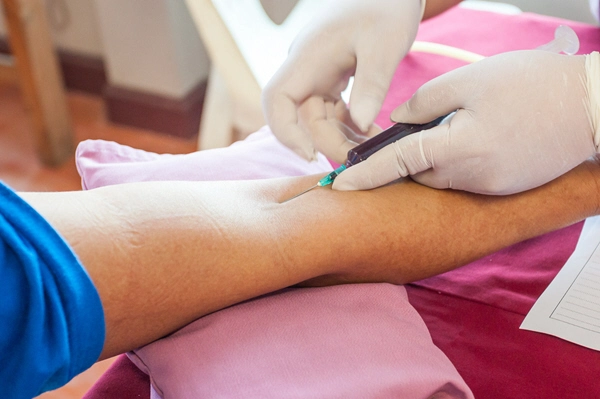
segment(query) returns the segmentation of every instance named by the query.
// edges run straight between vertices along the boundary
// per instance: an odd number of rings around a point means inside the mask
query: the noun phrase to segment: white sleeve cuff
[[[599,10],[600,6],[600,1],[598,0],[590,0],[590,7],[593,15],[596,20],[596,21],[600,21],[600,14]]]
[[[586,62],[585,66],[586,70],[586,79],[589,102],[589,116],[593,131],[593,137],[596,153],[599,153],[600,143],[600,53],[596,52],[593,52],[586,56]]]

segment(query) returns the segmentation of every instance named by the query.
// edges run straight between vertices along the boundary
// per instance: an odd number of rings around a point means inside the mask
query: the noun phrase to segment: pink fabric
[[[116,360],[94,385],[84,396],[83,399],[150,399],[149,379],[148,376],[135,366],[133,364],[126,355],[121,355]]]
[[[581,44],[579,53],[584,54],[600,49],[600,29],[591,25],[528,13],[517,15],[508,15],[463,9],[457,7],[422,23],[417,36],[417,40],[445,44],[487,56],[515,50],[532,49],[548,42],[554,38],[554,31],[560,24],[565,24],[573,28],[578,34]],[[383,128],[390,126],[389,115],[398,105],[407,100],[421,85],[435,77],[464,65],[464,62],[441,56],[415,52],[411,52],[400,64],[396,72],[386,99],[376,122]]]
[[[266,127],[248,137],[242,142],[235,143],[226,149],[216,149],[182,155],[156,154],[101,140],[88,140],[81,143],[76,150],[76,165],[82,180],[82,187],[86,189],[120,183],[146,181],[187,180],[237,180],[260,179],[287,176],[296,176],[328,172],[333,169],[325,157],[319,154],[317,162],[308,163],[277,141]]]
[[[307,289],[291,289],[238,305],[202,318],[170,336],[138,350],[130,357],[142,369],[150,373],[154,390],[164,398],[306,398],[426,398],[434,396],[456,398],[468,397],[460,377],[442,353],[433,346],[425,325],[408,302],[403,287],[384,284],[369,284]]]
[[[298,397],[327,398],[401,397],[414,398],[472,398],[468,387],[442,352],[434,346],[423,322],[408,302],[404,287],[371,284],[312,289],[292,289],[247,302],[204,317],[168,337],[135,351],[129,356],[139,368],[150,375],[154,397],[176,398],[221,397],[268,398]],[[207,180],[243,178],[262,178],[315,173],[331,170],[329,163],[322,156],[317,163],[308,164],[276,141],[267,129],[263,129],[229,148],[176,156],[154,154],[103,141],[85,141],[78,146],[76,161],[85,188],[89,189],[106,185],[149,180]]]

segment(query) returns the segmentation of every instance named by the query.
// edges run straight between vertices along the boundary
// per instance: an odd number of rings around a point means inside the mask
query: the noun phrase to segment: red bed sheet
[[[573,252],[581,230],[579,224],[513,246],[454,271],[407,286],[410,300],[426,322],[434,341],[449,357],[477,397],[489,399],[544,398],[600,398],[600,386],[596,377],[600,375],[600,353],[576,345],[551,336],[519,329],[520,324],[534,302]],[[511,16],[456,8],[422,24],[417,39],[451,45],[488,56],[505,51],[534,48],[552,39],[556,26],[566,23],[577,31],[581,42],[580,54],[600,49],[600,29],[588,25],[530,14]],[[410,53],[399,66],[378,121],[382,127],[390,126],[388,116],[397,105],[408,99],[417,88],[432,78],[460,66],[462,62],[428,54]],[[149,398],[149,380],[124,355],[114,364],[88,393],[84,399],[116,398]]]
[[[513,246],[452,272],[408,286],[409,300],[423,318],[429,329],[435,344],[449,357],[476,397],[490,399],[513,398],[600,398],[600,384],[596,378],[600,373],[600,353],[548,335],[518,329],[525,315],[574,250],[581,230],[582,222],[570,227]]]

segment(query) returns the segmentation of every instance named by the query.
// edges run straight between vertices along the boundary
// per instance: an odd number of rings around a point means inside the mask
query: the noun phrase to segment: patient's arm
[[[460,3],[462,0],[427,0],[426,5],[425,11],[422,19],[427,19],[436,16],[450,8],[455,5]]]
[[[316,177],[234,182],[161,182],[120,185],[83,192],[22,194],[68,241],[88,271],[100,295],[105,313],[107,334],[102,358],[141,346],[167,334],[203,315],[247,299],[308,280],[314,284],[360,281],[384,281],[402,283],[430,276],[456,267],[508,245],[572,223],[598,212],[598,182],[600,167],[590,161],[544,187],[510,197],[487,197],[448,190],[438,191],[407,181],[367,192],[340,192],[321,187],[282,205],[278,202],[315,183]]]

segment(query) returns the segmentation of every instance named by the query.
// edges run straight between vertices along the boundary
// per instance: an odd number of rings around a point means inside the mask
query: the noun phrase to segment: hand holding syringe
[[[348,168],[357,164],[367,159],[376,152],[390,144],[403,138],[411,134],[434,127],[440,124],[448,115],[438,118],[426,124],[413,124],[397,123],[370,139],[349,150],[348,154],[347,161],[323,178],[314,186],[282,202],[289,201],[317,187],[323,187],[332,184],[338,175]]]
[[[349,151],[347,162],[322,179],[314,186],[287,200],[288,201],[316,187],[322,187],[333,183],[337,176],[348,168],[357,164],[365,160],[375,153],[387,146],[411,134],[430,129],[440,124],[445,119],[444,123],[448,123],[454,114],[439,117],[428,123],[422,124],[410,124],[398,123],[376,136],[366,141]],[[561,25],[556,30],[555,35],[555,39],[548,43],[539,47],[538,49],[558,53],[573,54],[577,52],[579,47],[579,41],[576,34],[571,28]],[[447,46],[428,43],[427,44],[416,42],[412,50],[430,52],[450,56],[456,55],[456,57],[467,61],[473,62],[485,58],[476,54],[457,49]],[[362,187],[356,188],[372,188],[374,187]]]

